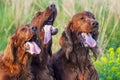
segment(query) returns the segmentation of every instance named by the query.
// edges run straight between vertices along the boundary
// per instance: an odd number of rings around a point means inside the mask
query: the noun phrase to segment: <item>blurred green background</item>
[[[7,40],[9,36],[13,34],[16,28],[22,24],[30,23],[32,19],[37,11],[42,11],[49,5],[53,3],[55,3],[58,11],[58,14],[54,24],[54,26],[58,28],[59,29],[59,33],[57,35],[53,36],[53,44],[52,48],[53,52],[56,52],[59,48],[60,47],[58,42],[61,34],[64,29],[68,23],[71,19],[73,15],[81,11],[86,10],[91,12],[95,14],[95,16],[99,23],[99,37],[98,42],[100,46],[101,52],[101,53],[97,61],[94,61],[94,64],[97,69],[98,73],[99,71],[100,80],[120,80],[120,4],[119,6],[120,0],[77,0],[0,0],[0,51],[2,52],[5,48],[7,44]]]

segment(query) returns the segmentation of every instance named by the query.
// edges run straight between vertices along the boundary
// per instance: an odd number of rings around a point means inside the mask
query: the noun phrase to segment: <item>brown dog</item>
[[[27,26],[27,25],[22,25],[15,31],[14,35],[10,36],[9,39],[7,47],[5,51],[1,57],[0,60],[0,80],[32,80],[33,78],[33,74],[32,76],[30,68],[31,60],[31,55],[29,53],[33,54],[34,53],[40,54],[38,53],[40,53],[40,49],[33,40],[32,41],[34,34],[35,36],[35,31],[31,29],[32,28]],[[32,45],[29,45],[30,44]]]
[[[34,79],[32,80],[53,80],[52,76],[50,75],[52,75],[49,70],[47,66],[48,58],[49,54],[51,57],[52,53],[51,49],[52,43],[52,35],[55,35],[58,31],[58,29],[53,27],[53,24],[56,17],[57,12],[56,8],[54,4],[53,4],[49,6],[48,6],[45,11],[41,12],[37,12],[37,13],[33,19],[32,18],[31,24],[32,26],[36,26],[38,28],[39,38],[36,42],[37,42],[41,49],[41,53],[38,55],[34,55],[36,56],[32,57],[32,62],[31,67],[32,67],[31,69],[34,76]]]
[[[53,69],[54,73],[54,78],[55,76],[56,80],[99,80],[98,74],[92,63],[91,58],[90,60],[89,50],[91,50],[96,58],[97,58],[98,52],[97,42],[98,32],[98,23],[95,19],[94,15],[91,12],[85,11],[78,13],[77,14],[73,16],[72,20],[70,21],[68,25],[63,32],[61,37],[60,40],[61,49],[52,57],[50,61],[50,65]]]

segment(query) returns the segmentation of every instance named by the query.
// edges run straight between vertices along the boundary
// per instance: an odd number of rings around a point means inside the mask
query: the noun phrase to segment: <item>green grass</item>
[[[112,47],[117,48],[119,45],[120,47],[120,40],[117,39],[120,39],[120,31],[119,33],[120,27],[120,13],[119,11],[120,7],[118,3],[120,2],[119,0],[112,2],[112,0],[103,0],[99,1],[97,0],[95,1],[91,0],[87,1],[83,0],[55,0],[28,0],[8,0],[5,2],[4,0],[0,0],[0,51],[4,50],[6,46],[8,36],[14,33],[15,29],[19,26],[24,23],[30,23],[31,20],[37,11],[43,11],[49,4],[54,3],[56,4],[58,12],[58,14],[55,22],[54,25],[55,26],[59,28],[59,33],[55,36],[53,38],[54,43],[53,44],[53,52],[55,52],[58,50],[59,46],[58,42],[59,40],[59,38],[62,32],[75,13],[85,10],[88,10],[95,14],[96,17],[99,22],[100,25],[99,30],[99,38],[98,43],[99,43],[101,47],[103,52],[104,52],[106,48]]]
[[[61,35],[62,32],[71,19],[73,15],[81,11],[86,10],[91,11],[95,16],[99,23],[99,37],[98,42],[100,46],[101,50],[101,54],[98,60],[98,61],[100,60],[99,64],[95,65],[100,73],[100,76],[101,80],[106,80],[108,75],[106,73],[102,75],[102,69],[107,69],[107,67],[112,68],[113,64],[109,65],[107,64],[109,63],[105,64],[108,65],[105,67],[97,67],[99,66],[103,66],[101,58],[107,56],[107,58],[111,57],[107,55],[110,54],[107,52],[109,48],[113,47],[111,48],[117,49],[120,45],[120,5],[119,6],[120,0],[114,0],[116,1],[110,0],[5,0],[0,0],[0,51],[3,51],[5,48],[7,44],[7,42],[8,36],[12,35],[17,27],[25,23],[30,23],[30,22],[37,11],[43,11],[46,7],[52,3],[55,3],[57,7],[58,13],[57,17],[54,24],[59,30],[58,34],[54,36],[53,37],[53,47],[52,45],[53,52],[56,52],[59,48],[59,39]],[[120,64],[116,63],[113,63],[115,64],[120,66]],[[116,56],[113,60],[117,60]],[[104,53],[108,54],[106,55],[102,54]],[[117,80],[116,78],[114,79],[112,79],[113,80]],[[113,73],[114,75],[114,70]],[[107,79],[110,80],[111,80],[111,79]],[[110,78],[109,76],[108,78]]]

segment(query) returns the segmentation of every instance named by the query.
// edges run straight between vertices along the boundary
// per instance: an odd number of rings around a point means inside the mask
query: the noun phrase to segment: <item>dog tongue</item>
[[[32,54],[40,54],[41,50],[35,42],[26,42],[24,46],[25,46],[26,51]]]
[[[44,28],[45,33],[44,38],[44,44],[46,44],[51,40],[52,36],[51,34],[52,32],[55,28],[51,25],[45,25]]]
[[[83,33],[82,32],[82,37],[83,37],[85,41],[84,40],[84,44],[86,44],[91,47],[95,47],[96,45],[96,41],[92,38],[91,34]]]
[[[52,37],[51,35],[52,25],[45,25],[44,28],[45,33],[44,36],[44,44],[47,44],[50,40]]]

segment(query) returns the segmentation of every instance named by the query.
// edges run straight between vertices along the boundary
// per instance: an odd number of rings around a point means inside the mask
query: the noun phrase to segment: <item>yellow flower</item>
[[[110,54],[110,58],[111,56],[113,59],[114,55],[114,52],[115,54],[114,49],[115,48],[109,48],[109,50],[108,50]]]
[[[98,63],[98,61],[96,61],[95,60],[94,65],[97,65]]]
[[[119,63],[120,63],[120,58],[117,58],[116,62]]]
[[[111,64],[113,64],[113,61],[111,60],[108,62]]]
[[[107,57],[102,57],[102,61],[106,63],[107,63],[108,60]]]
[[[117,51],[118,54],[120,54],[120,47],[118,47],[116,51]]]
[[[109,48],[109,52],[114,51],[114,48]]]
[[[114,57],[114,51],[111,51],[110,53],[110,57]]]

